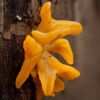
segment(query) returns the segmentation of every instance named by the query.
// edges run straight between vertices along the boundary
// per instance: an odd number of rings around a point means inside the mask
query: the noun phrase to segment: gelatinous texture
[[[72,51],[69,43],[68,40],[64,39],[59,39],[57,40],[51,44],[49,48],[48,49],[49,52],[53,52],[58,53],[65,59],[67,63],[72,64],[73,64],[73,52]]]
[[[37,100],[41,100],[43,95],[48,96],[55,96],[55,92],[58,92],[64,89],[65,87],[63,81],[58,78],[58,76],[69,80],[72,80],[80,76],[80,72],[73,67],[70,66],[62,63],[56,59],[53,55],[49,54],[52,52],[60,54],[65,60],[68,64],[73,64],[73,53],[70,46],[69,41],[63,38],[61,38],[67,35],[74,35],[78,34],[82,31],[82,27],[80,23],[74,21],[58,20],[54,20],[51,16],[51,11],[50,6],[51,8],[51,4],[50,2],[46,2],[43,6],[40,12],[41,20],[40,24],[39,25],[36,29],[37,30],[32,30],[32,32],[31,32],[33,37],[32,37],[29,35],[26,36],[26,38],[23,43],[23,47],[25,54],[25,59],[23,63],[22,67],[16,79],[15,85],[19,89],[29,76],[31,74],[32,77],[34,82],[36,85],[37,91],[36,89],[36,94]]]
[[[43,6],[40,12],[41,20],[40,25],[39,23],[38,27],[35,29],[41,32],[47,33],[55,30],[56,29],[65,27],[69,29],[70,29],[69,35],[70,34],[71,35],[75,35],[80,33],[82,31],[82,27],[80,23],[74,21],[62,20],[54,20],[51,15],[51,3],[50,2],[46,2]]]
[[[22,85],[26,80],[29,76],[30,73],[35,66],[38,61],[38,59],[40,59],[42,51],[42,49],[43,49],[41,45],[36,42],[31,36],[27,35],[25,40],[23,44],[23,46],[25,53],[25,59],[23,63],[22,67],[16,79],[16,83],[15,83],[17,88],[20,88]]]
[[[32,34],[36,41],[37,41],[42,44],[49,44],[50,43],[57,38],[60,38],[64,36],[69,34],[70,30],[69,29],[65,27],[66,28],[59,28],[51,32],[46,33],[46,34],[42,32],[36,31],[32,31]]]
[[[37,64],[38,70],[38,74],[42,85],[42,89],[43,89],[45,95],[49,95],[51,94],[53,90],[56,77],[56,74],[61,74],[66,73],[69,74],[65,76],[66,80],[67,78],[72,79],[77,78],[80,74],[80,72],[76,70],[76,69],[72,67],[61,63],[54,57],[49,53],[46,51],[44,51],[41,58]]]

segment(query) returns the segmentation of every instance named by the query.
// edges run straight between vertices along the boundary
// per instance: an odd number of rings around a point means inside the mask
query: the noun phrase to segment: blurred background
[[[81,34],[74,36],[68,36],[66,37],[69,41],[73,51],[74,55],[74,62],[73,66],[81,72],[81,76],[78,78],[72,81],[64,80],[66,86],[65,90],[59,93],[57,93],[55,97],[49,97],[51,98],[46,97],[45,96],[43,100],[100,100],[100,0],[50,0],[52,3],[52,10],[53,18],[58,19],[62,19],[73,20],[77,21],[81,23],[83,27],[83,30]],[[57,57],[63,62],[64,62],[58,55]],[[42,0],[44,2],[49,0]]]

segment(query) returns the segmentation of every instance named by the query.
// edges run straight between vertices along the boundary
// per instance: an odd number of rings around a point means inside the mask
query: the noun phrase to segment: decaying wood
[[[72,8],[71,4],[72,4],[70,0],[63,0],[63,3],[62,0],[0,0],[0,100],[36,100],[35,91],[35,86],[32,80],[31,75],[28,79],[23,85],[20,89],[16,89],[15,84],[15,80],[18,73],[22,65],[24,59],[23,42],[27,34],[30,34],[31,30],[37,28],[35,27],[39,24],[40,20],[39,12],[42,4],[47,1],[51,1],[52,3],[52,7],[53,17],[57,19],[70,19],[73,17],[72,12]],[[66,4],[66,6],[62,6],[65,4]]]
[[[41,0],[0,0],[0,100],[36,100],[35,91],[35,86],[30,75],[29,79],[23,84],[23,86],[19,89],[18,90],[15,86],[15,80],[18,73],[22,65],[24,59],[23,42],[27,34],[30,34],[31,30],[33,29],[39,24],[40,20],[39,13],[41,6]]]
[[[26,35],[30,33],[32,29],[35,29],[38,24],[39,24],[40,20],[39,12],[42,4],[46,1],[51,1],[52,3],[52,10],[53,18],[58,19],[76,20],[80,22],[83,26],[83,33],[78,36],[71,36],[65,37],[70,40],[69,41],[72,47],[73,52],[74,54],[75,62],[74,66],[81,72],[81,76],[77,79],[73,81],[67,81],[65,82],[66,86],[66,89],[60,93],[56,94],[56,98],[49,98],[48,100],[79,100],[100,100],[100,95],[99,97],[100,91],[100,76],[100,52],[100,1],[98,0],[0,0],[0,100],[36,100],[35,91],[35,86],[32,80],[31,75],[28,79],[23,85],[20,89],[16,89],[15,84],[15,80],[18,73],[22,65],[24,58],[24,52],[22,47],[23,41],[24,40]],[[58,56],[55,57],[60,58],[61,61],[62,59]],[[47,100],[47,98],[44,99]]]

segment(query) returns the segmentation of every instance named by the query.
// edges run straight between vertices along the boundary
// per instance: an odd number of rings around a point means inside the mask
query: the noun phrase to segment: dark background
[[[66,85],[66,89],[60,93],[58,93],[57,92],[56,97],[48,99],[48,97],[43,100],[100,100],[100,1],[98,0],[58,0],[58,4],[56,4],[53,8],[53,15],[55,19],[62,19],[73,20],[77,21],[81,23],[83,27],[83,30],[81,34],[74,36],[68,36],[65,38],[69,39],[70,44],[71,44],[74,55],[74,64],[73,66],[81,72],[81,73],[80,77],[75,80],[71,81],[68,81],[64,80]]]
[[[54,19],[58,19],[73,20],[77,21],[81,23],[83,27],[83,30],[81,34],[74,36],[66,36],[66,37],[69,41],[73,51],[74,55],[74,62],[73,66],[81,72],[81,73],[80,77],[72,81],[64,80],[66,85],[66,86],[65,90],[61,92],[56,94],[55,98],[49,97],[45,97],[44,100],[100,100],[100,0],[0,0],[0,100],[36,100],[35,95],[35,86],[33,82],[31,77],[26,81],[20,89],[16,89],[15,84],[15,80],[18,73],[22,65],[24,58],[24,54],[22,46],[24,40],[26,35],[28,34],[39,24],[40,20],[39,12],[41,7],[43,3],[47,1],[51,1],[52,3],[52,14]],[[19,21],[16,17],[17,15],[21,17],[23,19]],[[65,63],[65,61],[59,56],[55,56],[58,58],[63,62]]]

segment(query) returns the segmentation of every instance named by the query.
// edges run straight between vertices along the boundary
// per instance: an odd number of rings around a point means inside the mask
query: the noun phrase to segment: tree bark
[[[30,34],[31,30],[37,26],[39,24],[40,20],[39,13],[41,5],[42,5],[41,0],[0,0],[0,100],[36,100],[35,91],[36,90],[35,87],[34,82],[33,82],[31,77],[28,78],[28,79],[19,90],[15,86],[15,80],[20,69],[22,65],[24,59],[23,42],[27,34]]]
[[[51,1],[52,3],[52,7],[53,17],[56,19],[67,19],[67,18],[71,19],[72,15],[70,9],[72,9],[70,3],[71,5],[70,0],[64,0],[63,2],[60,0],[1,0],[0,3],[0,100],[36,100],[35,91],[36,90],[35,87],[34,83],[32,80],[31,76],[30,76],[20,89],[16,89],[15,84],[15,80],[22,65],[24,59],[23,42],[27,34],[30,34],[31,30],[36,28],[40,21],[40,14],[39,16],[40,9],[42,4],[47,1]],[[64,7],[64,9],[62,5],[63,5],[64,3],[68,5]],[[66,14],[64,13],[65,11],[66,9]],[[61,18],[61,14],[63,15]],[[60,10],[60,14],[59,11],[59,9]],[[61,9],[59,8],[63,8]]]
[[[66,37],[69,41],[71,45],[74,55],[74,66],[81,72],[81,76],[77,79],[73,81],[65,81],[66,88],[65,90],[61,92],[56,94],[56,97],[53,98],[49,97],[43,99],[46,100],[52,100],[67,100],[100,100],[100,95],[99,97],[100,89],[99,85],[100,83],[100,75],[99,71],[100,69],[99,67],[100,63],[99,58],[100,60],[100,52],[99,54],[100,48],[100,27],[99,29],[100,23],[100,1],[98,0],[0,0],[0,100],[36,100],[35,91],[35,86],[33,81],[32,80],[31,76],[30,76],[20,89],[16,89],[15,84],[15,80],[18,73],[22,65],[24,59],[23,42],[27,34],[30,34],[31,30],[36,28],[40,21],[39,12],[42,4],[47,1],[51,1],[52,3],[52,10],[53,18],[58,19],[76,20],[80,22],[83,26],[83,32],[78,36],[68,36]],[[63,62],[65,63],[60,56],[55,56],[58,58]]]

